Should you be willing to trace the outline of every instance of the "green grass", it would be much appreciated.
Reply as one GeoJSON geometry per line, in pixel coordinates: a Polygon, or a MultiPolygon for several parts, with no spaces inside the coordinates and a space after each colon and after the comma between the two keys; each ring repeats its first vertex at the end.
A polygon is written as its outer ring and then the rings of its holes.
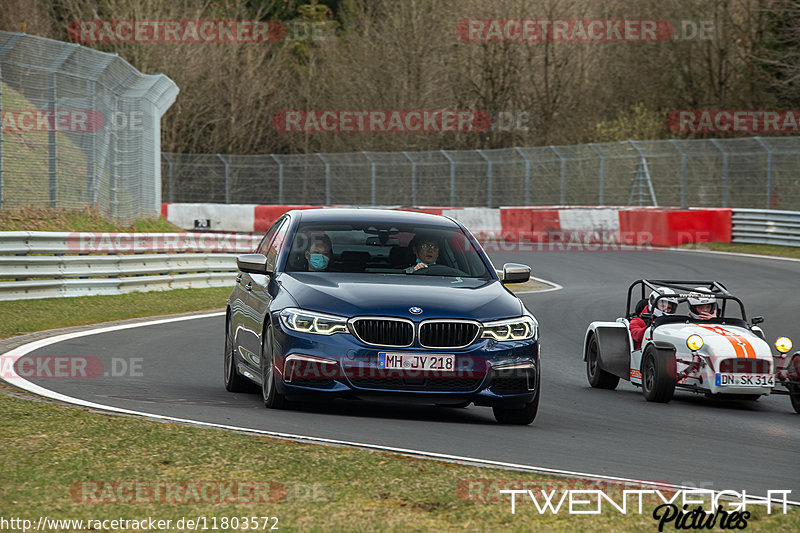
{"type": "Polygon", "coordinates": [[[800,247],[783,246],[762,244],[730,243],[715,242],[711,243],[688,244],[681,247],[702,250],[744,253],[795,258],[800,258],[800,247]]]}
{"type": "Polygon", "coordinates": [[[231,287],[221,287],[202,289],[179,289],[167,291],[139,292],[117,295],[89,296],[73,298],[54,298],[30,300],[6,301],[0,302],[0,338],[42,330],[90,324],[99,322],[212,309],[224,309],[226,300],[231,291],[231,287]]]}
{"type": "Polygon", "coordinates": [[[41,207],[27,207],[21,208],[0,210],[0,231],[46,231],[79,232],[179,232],[185,231],[162,217],[141,219],[137,220],[130,224],[123,224],[104,217],[96,211],[87,208],[71,210],[67,209],[53,209],[41,207]]]}
{"type": "MultiPolygon", "coordinates": [[[[415,459],[375,451],[310,445],[224,431],[180,426],[100,414],[12,396],[5,387],[0,387],[0,444],[3,448],[4,464],[0,477],[0,516],[37,519],[41,515],[59,519],[140,519],[147,516],[175,521],[183,517],[277,516],[282,531],[496,531],[611,532],[656,530],[656,522],[650,515],[653,504],[645,505],[645,514],[621,514],[609,508],[600,515],[570,516],[565,512],[539,515],[531,504],[518,503],[516,515],[510,513],[510,502],[501,500],[481,501],[469,487],[474,480],[495,481],[499,486],[507,481],[526,482],[527,488],[564,491],[569,482],[528,474],[415,459]],[[230,501],[221,503],[181,490],[172,493],[172,503],[148,501],[129,503],[123,500],[129,492],[104,492],[102,488],[125,481],[139,482],[141,487],[152,487],[155,483],[206,482],[255,482],[269,488],[263,502],[230,501]],[[108,497],[104,503],[86,503],[100,493],[108,497]]],[[[756,508],[746,531],[800,531],[800,512],[767,515],[756,508]]],[[[605,492],[619,499],[618,488],[607,488],[605,492]]]]}
{"type": "MultiPolygon", "coordinates": [[[[49,132],[32,130],[26,131],[15,128],[7,128],[3,133],[2,163],[3,167],[3,202],[5,208],[32,205],[48,205],[50,201],[49,132]]],[[[59,202],[65,205],[82,205],[87,203],[87,157],[83,150],[71,140],[67,134],[59,132],[56,136],[58,162],[56,170],[58,187],[57,192],[59,202]]],[[[37,107],[6,83],[2,83],[2,110],[7,111],[31,111],[37,107]]],[[[101,186],[100,194],[108,194],[107,187],[101,186]]],[[[100,180],[103,185],[108,180],[100,180]]]]}

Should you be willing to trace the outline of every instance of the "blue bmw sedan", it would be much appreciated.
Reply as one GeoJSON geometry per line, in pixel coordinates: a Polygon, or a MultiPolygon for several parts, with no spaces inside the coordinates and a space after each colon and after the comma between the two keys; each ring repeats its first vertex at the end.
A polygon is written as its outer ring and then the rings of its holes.
{"type": "Polygon", "coordinates": [[[343,397],[396,399],[454,406],[490,406],[498,423],[530,424],[537,414],[540,395],[540,350],[537,320],[504,284],[529,281],[529,266],[505,263],[500,277],[479,243],[462,224],[446,216],[393,210],[328,208],[290,211],[279,218],[268,231],[253,254],[237,256],[239,274],[227,304],[223,380],[228,391],[237,392],[259,385],[267,408],[285,408],[298,399],[343,397]]]}

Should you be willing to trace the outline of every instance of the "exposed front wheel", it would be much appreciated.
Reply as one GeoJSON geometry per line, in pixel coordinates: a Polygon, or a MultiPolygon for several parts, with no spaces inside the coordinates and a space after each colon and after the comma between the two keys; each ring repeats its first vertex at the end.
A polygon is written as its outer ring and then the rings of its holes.
{"type": "Polygon", "coordinates": [[[272,348],[273,346],[271,329],[268,327],[265,332],[262,343],[261,368],[262,370],[262,396],[264,403],[267,408],[278,409],[283,409],[287,404],[285,396],[277,391],[276,382],[276,377],[274,369],[274,360],[272,348]]]}
{"type": "Polygon", "coordinates": [[[676,380],[673,376],[675,375],[675,361],[673,356],[670,352],[649,346],[645,351],[642,360],[641,372],[642,376],[642,390],[645,397],[648,401],[663,403],[668,403],[673,397],[675,388],[676,380]]]}
{"type": "Polygon", "coordinates": [[[590,384],[593,388],[597,388],[613,390],[617,387],[620,378],[603,370],[600,366],[599,348],[596,335],[592,335],[587,348],[586,361],[586,368],[587,378],[590,384]]]}
{"type": "Polygon", "coordinates": [[[235,352],[235,348],[230,331],[230,319],[226,319],[225,334],[224,371],[224,382],[226,390],[233,392],[244,392],[249,390],[251,386],[247,379],[240,375],[236,367],[235,352]]]}
{"type": "Polygon", "coordinates": [[[800,384],[790,384],[788,387],[790,394],[790,399],[792,406],[796,412],[796,413],[800,413],[800,384]]]}

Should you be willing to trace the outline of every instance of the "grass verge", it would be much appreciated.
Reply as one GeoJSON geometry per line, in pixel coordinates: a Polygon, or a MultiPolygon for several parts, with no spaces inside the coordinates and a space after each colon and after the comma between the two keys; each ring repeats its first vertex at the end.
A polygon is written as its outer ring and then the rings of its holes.
{"type": "MultiPolygon", "coordinates": [[[[645,512],[622,514],[606,505],[601,515],[569,516],[565,507],[556,514],[539,514],[531,503],[517,499],[516,514],[510,513],[510,501],[497,498],[497,489],[505,487],[564,492],[568,488],[581,488],[570,482],[528,474],[422,460],[373,451],[311,445],[222,431],[180,426],[101,414],[0,394],[0,433],[5,465],[0,474],[0,513],[4,517],[23,517],[36,523],[43,514],[52,519],[120,519],[140,520],[144,517],[173,521],[169,531],[176,531],[178,519],[205,517],[209,526],[215,517],[219,526],[223,517],[277,517],[281,531],[502,531],[604,532],[656,530],[657,523],[651,515],[654,504],[645,504],[645,512]],[[232,487],[232,493],[219,502],[219,486],[232,487]]],[[[769,515],[753,505],[753,516],[747,521],[747,531],[800,531],[800,512],[769,515]]],[[[614,487],[601,487],[618,502],[621,495],[614,487]]],[[[142,530],[129,524],[115,531],[142,530]]],[[[223,530],[243,530],[241,520],[238,528],[219,528],[223,530]]]]}
{"type": "Polygon", "coordinates": [[[703,243],[682,245],[682,248],[687,248],[699,250],[705,250],[742,253],[773,256],[778,256],[794,258],[800,258],[800,247],[783,246],[763,244],[731,243],[714,242],[710,243],[703,243]]]}
{"type": "Polygon", "coordinates": [[[80,232],[179,232],[185,231],[162,217],[137,220],[127,225],[105,218],[96,211],[88,208],[84,209],[56,209],[41,207],[24,207],[24,208],[0,210],[0,231],[47,231],[80,232]]]}
{"type": "Polygon", "coordinates": [[[90,324],[101,322],[159,315],[224,308],[226,300],[231,291],[231,287],[219,287],[202,289],[178,289],[167,291],[139,292],[117,295],[90,296],[73,298],[54,298],[31,300],[5,301],[0,302],[0,338],[23,334],[43,330],[90,324]]]}

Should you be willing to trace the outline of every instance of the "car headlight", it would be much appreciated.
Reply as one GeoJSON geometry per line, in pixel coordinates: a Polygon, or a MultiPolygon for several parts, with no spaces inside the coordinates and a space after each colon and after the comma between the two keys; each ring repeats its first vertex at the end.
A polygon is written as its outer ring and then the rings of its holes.
{"type": "Polygon", "coordinates": [[[693,334],[688,337],[686,341],[687,347],[693,352],[697,351],[703,347],[704,342],[701,336],[696,334],[693,334]]]}
{"type": "Polygon", "coordinates": [[[775,344],[776,348],[780,353],[784,354],[788,352],[792,349],[792,341],[787,337],[781,337],[776,340],[775,344]]]}
{"type": "Polygon", "coordinates": [[[482,338],[489,338],[498,341],[514,341],[530,339],[536,337],[538,323],[529,315],[516,318],[483,323],[483,329],[482,338]]]}
{"type": "Polygon", "coordinates": [[[286,308],[280,312],[281,320],[286,327],[291,330],[300,332],[325,335],[347,332],[347,318],[303,310],[296,308],[286,308]]]}

